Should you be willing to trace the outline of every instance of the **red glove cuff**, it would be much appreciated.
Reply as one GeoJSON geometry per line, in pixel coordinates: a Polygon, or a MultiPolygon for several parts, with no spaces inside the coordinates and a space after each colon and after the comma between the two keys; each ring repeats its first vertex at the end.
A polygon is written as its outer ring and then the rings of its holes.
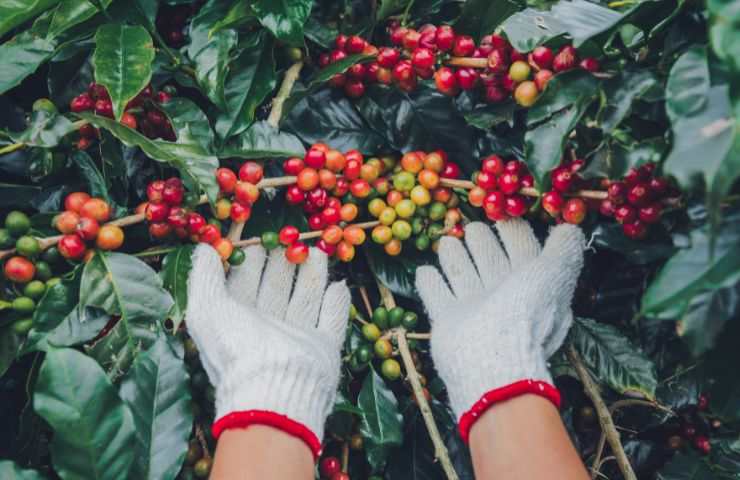
{"type": "Polygon", "coordinates": [[[556,387],[548,383],[541,381],[536,381],[531,380],[522,380],[490,391],[486,393],[466,412],[461,416],[458,427],[460,435],[465,443],[468,444],[470,431],[475,422],[482,416],[485,411],[496,403],[505,401],[526,394],[533,394],[541,396],[548,399],[559,409],[561,400],[560,394],[556,387]]]}
{"type": "Polygon", "coordinates": [[[229,429],[247,428],[251,425],[266,425],[280,430],[290,435],[298,438],[304,441],[310,449],[316,461],[320,457],[322,448],[321,442],[317,436],[306,426],[289,418],[284,415],[269,411],[259,410],[244,411],[232,412],[222,417],[215,422],[212,427],[212,434],[215,439],[218,439],[222,432],[229,429]]]}

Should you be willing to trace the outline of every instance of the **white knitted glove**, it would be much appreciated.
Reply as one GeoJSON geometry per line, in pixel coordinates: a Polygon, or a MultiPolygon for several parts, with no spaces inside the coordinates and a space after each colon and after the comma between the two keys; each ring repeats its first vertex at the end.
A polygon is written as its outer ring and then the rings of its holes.
{"type": "Polygon", "coordinates": [[[273,250],[267,260],[265,251],[260,245],[245,249],[246,259],[241,266],[232,268],[229,279],[225,279],[223,265],[214,248],[199,244],[193,255],[191,272],[188,283],[188,304],[186,322],[190,334],[198,347],[203,365],[216,391],[216,421],[213,428],[216,439],[224,429],[246,427],[252,424],[264,424],[279,428],[305,441],[318,458],[325,421],[332,408],[340,376],[340,352],[346,329],[350,304],[350,293],[344,282],[333,283],[325,290],[328,280],[327,256],[316,249],[311,249],[307,262],[299,267],[294,286],[295,266],[286,260],[283,249],[273,250]]]}
{"type": "Polygon", "coordinates": [[[454,237],[443,237],[438,251],[440,264],[447,282],[436,268],[430,266],[420,267],[416,274],[416,286],[432,322],[431,353],[436,368],[447,387],[452,408],[458,419],[461,436],[466,441],[472,424],[493,403],[527,393],[542,395],[559,405],[559,397],[547,368],[547,358],[560,347],[572,322],[571,301],[583,261],[584,237],[578,227],[565,224],[553,228],[543,250],[526,221],[515,219],[495,223],[505,250],[487,225],[476,221],[465,228],[465,245],[454,237]]]}

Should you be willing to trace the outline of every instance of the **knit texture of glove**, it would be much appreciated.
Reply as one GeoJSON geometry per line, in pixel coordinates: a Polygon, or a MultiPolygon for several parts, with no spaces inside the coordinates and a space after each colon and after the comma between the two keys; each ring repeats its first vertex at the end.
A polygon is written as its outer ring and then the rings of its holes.
{"type": "Polygon", "coordinates": [[[261,245],[245,249],[246,259],[241,266],[233,267],[227,281],[220,258],[212,247],[200,244],[194,252],[188,286],[187,328],[199,350],[202,363],[216,391],[216,421],[214,425],[214,437],[229,428],[242,428],[255,423],[271,425],[303,439],[317,456],[320,451],[325,421],[332,408],[340,376],[340,352],[347,324],[350,301],[350,293],[344,282],[332,283],[328,288],[328,259],[321,251],[312,248],[307,262],[298,268],[286,260],[283,249],[273,250],[268,257],[261,245]]]}
{"type": "Polygon", "coordinates": [[[514,219],[495,223],[504,248],[489,227],[481,222],[470,223],[465,230],[465,244],[454,237],[443,237],[438,252],[442,272],[431,266],[420,267],[416,274],[416,286],[432,322],[431,351],[435,366],[447,387],[452,408],[457,417],[461,435],[466,440],[473,423],[490,404],[525,393],[540,394],[559,404],[559,395],[552,382],[547,366],[547,358],[560,347],[572,322],[571,303],[578,276],[583,264],[584,236],[578,227],[564,224],[553,228],[543,249],[529,226],[524,220],[514,219]]]}

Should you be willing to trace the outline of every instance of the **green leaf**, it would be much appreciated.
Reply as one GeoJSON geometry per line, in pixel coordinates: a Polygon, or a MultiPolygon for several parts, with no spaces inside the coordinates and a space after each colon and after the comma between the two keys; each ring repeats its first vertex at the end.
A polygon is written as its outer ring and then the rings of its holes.
{"type": "Polygon", "coordinates": [[[102,174],[90,156],[84,151],[77,150],[70,155],[70,159],[75,166],[79,169],[81,177],[84,178],[89,188],[89,192],[92,196],[105,199],[109,204],[114,203],[109,194],[106,182],[102,174]]]}
{"type": "Polygon", "coordinates": [[[373,130],[387,139],[393,149],[404,152],[420,149],[428,151],[440,148],[446,151],[452,160],[461,164],[472,156],[472,149],[474,145],[472,131],[467,127],[452,98],[439,92],[431,85],[424,83],[412,92],[406,93],[395,87],[372,86],[357,103],[357,107],[363,117],[373,130]]]}
{"type": "Polygon", "coordinates": [[[357,149],[364,153],[377,152],[385,143],[384,139],[370,128],[342,93],[327,89],[320,91],[301,100],[291,109],[282,126],[286,130],[296,135],[306,144],[312,144],[318,142],[325,142],[333,148],[344,151],[352,149],[357,149]]]}
{"type": "Polygon", "coordinates": [[[215,203],[219,190],[215,178],[215,171],[218,167],[218,159],[214,156],[199,143],[198,138],[193,136],[193,128],[186,124],[180,131],[177,143],[160,140],[152,140],[139,133],[111,119],[86,113],[78,115],[97,127],[106,129],[127,146],[138,146],[149,157],[158,161],[167,163],[178,170],[189,189],[198,192],[205,192],[211,203],[215,203]]]}
{"type": "Polygon", "coordinates": [[[678,321],[677,332],[684,340],[694,356],[699,356],[714,347],[727,322],[732,319],[740,312],[740,281],[734,285],[699,293],[691,299],[686,310],[678,321]]]}
{"type": "Polygon", "coordinates": [[[237,32],[233,30],[221,30],[215,33],[211,31],[214,24],[224,17],[232,3],[228,0],[211,0],[205,4],[193,18],[190,24],[190,43],[188,47],[188,55],[193,61],[197,82],[204,94],[216,105],[222,109],[226,108],[224,93],[224,83],[229,70],[230,52],[237,44],[237,32]]]}
{"type": "Polygon", "coordinates": [[[207,117],[203,111],[192,101],[184,97],[175,97],[163,104],[158,104],[157,107],[164,112],[170,121],[178,139],[184,134],[186,130],[189,130],[189,135],[193,138],[207,151],[212,150],[214,136],[207,117]]]}
{"type": "Polygon", "coordinates": [[[403,439],[402,432],[402,417],[398,411],[398,403],[393,393],[387,386],[384,381],[372,368],[370,372],[366,377],[358,397],[358,406],[362,411],[360,418],[360,431],[367,443],[369,449],[384,449],[389,447],[401,445],[403,439]]]}
{"type": "Polygon", "coordinates": [[[615,326],[594,321],[590,319],[576,318],[569,334],[573,346],[577,349],[586,365],[599,382],[607,385],[620,394],[637,394],[651,400],[655,398],[655,392],[657,385],[657,375],[652,361],[637,347],[615,326]]]}
{"type": "Polygon", "coordinates": [[[380,0],[380,4],[377,9],[376,16],[376,20],[380,22],[381,21],[396,13],[398,13],[404,10],[412,0],[380,0]]]}
{"type": "Polygon", "coordinates": [[[174,302],[170,313],[170,317],[173,323],[173,331],[177,331],[180,324],[184,320],[187,304],[187,283],[190,271],[192,267],[191,256],[195,247],[192,245],[183,245],[167,255],[163,260],[162,265],[162,270],[158,273],[162,279],[164,288],[168,290],[172,296],[174,302]]]}
{"type": "Polygon", "coordinates": [[[236,136],[231,137],[218,154],[223,157],[236,157],[245,159],[260,158],[270,158],[301,157],[305,154],[305,149],[299,138],[292,134],[277,129],[265,121],[256,121],[247,130],[236,136]]]}
{"type": "MultiPolygon", "coordinates": [[[[60,0],[16,0],[10,1],[0,2],[0,36],[4,35],[13,29],[56,5],[60,0]]],[[[5,59],[10,57],[1,56],[5,59]]]]}
{"type": "Polygon", "coordinates": [[[593,244],[596,248],[602,248],[614,251],[624,255],[628,262],[640,265],[643,265],[665,259],[671,256],[676,250],[669,239],[662,241],[655,241],[633,240],[624,235],[621,224],[613,223],[599,223],[592,232],[593,244]]]}
{"type": "Polygon", "coordinates": [[[687,453],[678,452],[657,474],[656,480],[720,480],[720,478],[729,478],[724,476],[720,477],[712,469],[706,459],[695,453],[687,453]]]}
{"type": "Polygon", "coordinates": [[[740,277],[740,215],[734,214],[724,220],[712,249],[712,244],[707,226],[696,228],[690,232],[690,246],[677,252],[658,272],[647,289],[642,299],[642,313],[656,313],[687,303],[695,294],[734,284],[740,277]]]}
{"type": "Polygon", "coordinates": [[[0,478],[7,480],[43,480],[45,477],[36,471],[29,469],[23,469],[13,462],[9,460],[2,460],[0,463],[0,478]]]}
{"type": "Polygon", "coordinates": [[[528,52],[538,45],[545,43],[549,40],[562,35],[567,35],[573,39],[573,45],[577,48],[591,38],[609,30],[619,24],[624,14],[615,11],[595,3],[584,0],[561,0],[552,6],[551,10],[545,11],[529,8],[512,15],[500,26],[515,49],[521,52],[528,52]]]}
{"type": "MultiPolygon", "coordinates": [[[[0,46],[0,57],[4,62],[3,67],[0,71],[0,95],[18,85],[28,76],[35,72],[40,65],[48,60],[54,54],[55,43],[49,40],[37,37],[29,32],[23,32],[0,46]]],[[[4,18],[0,12],[0,19],[4,18]]]]}
{"type": "Polygon", "coordinates": [[[45,111],[35,111],[32,115],[27,129],[21,132],[11,134],[11,138],[16,142],[25,144],[31,146],[35,146],[49,148],[57,146],[63,138],[70,133],[77,129],[70,120],[63,116],[45,111]]]}
{"type": "Polygon", "coordinates": [[[707,57],[706,46],[695,46],[688,50],[673,64],[666,85],[666,110],[670,118],[675,120],[680,117],[689,116],[698,112],[706,105],[709,92],[711,87],[707,57]]]}
{"type": "MultiPolygon", "coordinates": [[[[0,376],[4,375],[16,357],[22,339],[14,332],[10,326],[4,328],[0,329],[0,376]]],[[[1,474],[0,478],[5,478],[1,474]]]]}
{"type": "Polygon", "coordinates": [[[510,126],[513,126],[514,120],[514,114],[518,107],[514,101],[509,100],[501,103],[481,105],[463,113],[466,123],[481,130],[487,131],[499,124],[506,123],[510,126]]]}
{"type": "Polygon", "coordinates": [[[41,192],[41,188],[36,186],[11,184],[5,183],[0,183],[0,206],[5,207],[22,207],[26,206],[41,192]]]}
{"type": "Polygon", "coordinates": [[[39,372],[35,387],[33,401],[34,410],[47,421],[54,431],[50,449],[55,472],[64,480],[79,479],[117,479],[127,478],[135,454],[131,448],[135,431],[131,412],[118,396],[115,389],[99,365],[92,359],[73,349],[53,349],[48,352],[39,372]]]}
{"type": "Polygon", "coordinates": [[[470,35],[479,41],[485,35],[493,33],[502,22],[513,14],[521,9],[524,3],[517,0],[470,0],[465,2],[461,13],[454,25],[455,32],[470,35]]]}
{"type": "Polygon", "coordinates": [[[140,26],[132,26],[117,24],[107,24],[100,27],[97,32],[95,38],[96,47],[93,59],[95,70],[95,81],[105,86],[109,92],[113,105],[115,119],[120,119],[128,102],[136,96],[150,81],[152,73],[152,62],[155,56],[155,51],[152,39],[146,29],[140,26]]]}
{"type": "Polygon", "coordinates": [[[446,478],[434,456],[434,448],[421,415],[418,411],[414,411],[411,419],[406,422],[411,425],[404,431],[404,441],[401,447],[395,450],[389,460],[386,475],[389,480],[425,480],[441,478],[446,478]]]}
{"type": "Polygon", "coordinates": [[[77,309],[67,315],[61,323],[47,334],[45,338],[47,344],[59,347],[66,347],[75,346],[91,340],[97,336],[105,327],[110,322],[110,316],[100,310],[91,308],[87,308],[82,311],[77,309]]]}
{"type": "Polygon", "coordinates": [[[527,125],[530,126],[543,121],[560,111],[572,105],[587,101],[595,97],[599,84],[598,80],[589,72],[581,69],[575,69],[555,75],[548,83],[547,87],[527,113],[527,125]]]}
{"type": "Polygon", "coordinates": [[[247,129],[254,119],[255,111],[257,107],[276,86],[275,62],[273,56],[273,41],[261,32],[252,36],[241,49],[240,53],[232,61],[231,69],[224,87],[225,105],[227,109],[216,118],[215,129],[218,136],[224,141],[233,135],[237,135],[247,129]]]}
{"type": "Polygon", "coordinates": [[[638,142],[623,144],[617,141],[609,141],[604,143],[600,149],[596,151],[585,169],[581,173],[584,179],[601,178],[622,178],[630,168],[641,165],[648,162],[659,163],[667,147],[664,137],[658,137],[638,142]]]}
{"type": "Polygon", "coordinates": [[[163,287],[161,279],[152,268],[138,258],[121,253],[105,253],[97,252],[84,268],[80,286],[79,308],[96,307],[111,315],[119,315],[120,319],[116,326],[116,335],[113,339],[120,348],[120,352],[113,352],[117,358],[110,361],[110,366],[122,361],[124,366],[139,350],[147,348],[155,339],[173,304],[172,296],[163,287]]]}
{"type": "Polygon", "coordinates": [[[606,96],[606,102],[599,114],[600,126],[605,133],[610,133],[629,115],[634,101],[657,89],[658,85],[656,77],[652,72],[644,70],[623,71],[615,77],[606,81],[604,85],[604,92],[606,96]]]}
{"type": "MultiPolygon", "coordinates": [[[[55,10],[47,33],[47,38],[54,38],[69,29],[90,19],[98,13],[97,2],[92,2],[88,0],[63,0],[55,10]]],[[[106,9],[112,2],[112,0],[98,0],[106,9]]]]}
{"type": "Polygon", "coordinates": [[[225,16],[219,19],[213,24],[209,33],[213,35],[222,30],[230,28],[238,28],[243,27],[255,22],[256,18],[252,9],[247,0],[237,0],[231,7],[225,16]]]}
{"type": "Polygon", "coordinates": [[[666,110],[671,121],[674,141],[673,147],[664,163],[664,171],[676,178],[682,187],[689,189],[704,186],[712,228],[716,230],[720,217],[720,203],[740,174],[740,142],[738,112],[733,110],[730,100],[728,84],[709,86],[708,70],[705,47],[694,47],[682,55],[673,66],[668,80],[666,110]],[[698,163],[695,158],[702,158],[698,163]]]}
{"type": "Polygon", "coordinates": [[[430,254],[416,251],[412,245],[405,245],[401,256],[389,257],[379,245],[371,244],[366,247],[369,268],[376,277],[394,293],[410,299],[419,300],[415,287],[415,274],[418,267],[432,262],[434,257],[430,254]]]}
{"type": "Polygon", "coordinates": [[[278,39],[290,45],[299,47],[303,45],[303,27],[310,14],[313,1],[308,0],[255,0],[252,4],[252,9],[260,23],[271,32],[278,39]]]}
{"type": "Polygon", "coordinates": [[[180,469],[188,449],[188,441],[192,427],[193,418],[189,385],[189,376],[182,357],[182,346],[178,344],[179,354],[175,352],[165,336],[161,334],[154,344],[148,350],[137,357],[128,373],[121,383],[120,395],[130,408],[133,415],[136,434],[136,457],[132,472],[138,479],[167,480],[174,479],[180,469]]]}

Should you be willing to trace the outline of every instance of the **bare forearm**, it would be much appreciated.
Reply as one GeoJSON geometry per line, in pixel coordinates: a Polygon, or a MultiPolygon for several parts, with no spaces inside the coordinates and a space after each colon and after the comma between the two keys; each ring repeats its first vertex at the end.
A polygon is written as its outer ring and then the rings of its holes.
{"type": "Polygon", "coordinates": [[[573,446],[556,408],[550,401],[535,395],[524,395],[495,405],[487,410],[485,414],[474,424],[470,434],[470,445],[476,479],[481,480],[495,479],[524,480],[539,478],[578,480],[587,480],[589,477],[582,462],[573,446]]]}
{"type": "Polygon", "coordinates": [[[277,480],[306,480],[314,478],[314,463],[311,451],[303,441],[271,427],[255,425],[245,429],[234,429],[223,432],[218,442],[211,479],[216,480],[224,479],[233,480],[262,480],[267,478],[277,480]]]}

